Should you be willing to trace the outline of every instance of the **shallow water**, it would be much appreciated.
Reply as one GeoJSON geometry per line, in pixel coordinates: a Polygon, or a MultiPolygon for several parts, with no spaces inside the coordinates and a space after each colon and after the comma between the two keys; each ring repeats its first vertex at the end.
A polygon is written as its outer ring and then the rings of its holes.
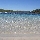
{"type": "Polygon", "coordinates": [[[40,15],[33,15],[21,14],[14,14],[10,13],[12,14],[0,14],[0,34],[24,34],[31,33],[40,34],[40,15]]]}

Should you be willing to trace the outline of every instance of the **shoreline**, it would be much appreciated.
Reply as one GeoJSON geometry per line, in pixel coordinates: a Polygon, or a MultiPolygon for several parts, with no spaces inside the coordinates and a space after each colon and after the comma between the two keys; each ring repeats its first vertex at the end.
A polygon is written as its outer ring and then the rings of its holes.
{"type": "MultiPolygon", "coordinates": [[[[0,33],[1,37],[0,35],[0,40],[40,40],[40,34],[26,34],[26,36],[22,36],[23,34],[19,37],[19,36],[12,37],[13,34],[12,33],[10,37],[10,34],[5,35],[7,34],[5,34],[1,35],[0,33]],[[4,35],[4,36],[3,37],[3,35],[4,35]],[[9,37],[8,38],[8,36],[9,36],[9,37]]],[[[15,35],[16,35],[16,34],[15,33],[15,35]]]]}
{"type": "Polygon", "coordinates": [[[40,37],[40,34],[0,34],[0,37],[40,37]]]}
{"type": "Polygon", "coordinates": [[[40,40],[40,37],[0,37],[0,40],[40,40]]]}

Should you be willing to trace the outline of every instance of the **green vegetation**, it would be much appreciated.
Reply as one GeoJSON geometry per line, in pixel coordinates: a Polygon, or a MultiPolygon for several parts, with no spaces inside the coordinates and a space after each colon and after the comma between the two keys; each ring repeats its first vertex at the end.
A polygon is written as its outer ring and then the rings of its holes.
{"type": "Polygon", "coordinates": [[[8,10],[0,9],[0,12],[13,12],[13,10],[8,10]]]}
{"type": "Polygon", "coordinates": [[[39,14],[40,13],[40,9],[37,9],[30,12],[31,11],[18,11],[8,10],[0,9],[0,12],[9,12],[20,13],[38,13],[39,14]]]}
{"type": "Polygon", "coordinates": [[[40,9],[35,9],[37,10],[30,11],[33,13],[40,13],[40,9]]]}

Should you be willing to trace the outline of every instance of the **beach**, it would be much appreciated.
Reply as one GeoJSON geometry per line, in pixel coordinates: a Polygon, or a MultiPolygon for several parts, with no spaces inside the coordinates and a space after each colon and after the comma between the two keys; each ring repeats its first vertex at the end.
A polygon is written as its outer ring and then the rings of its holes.
{"type": "Polygon", "coordinates": [[[36,35],[36,34],[35,35],[32,35],[32,34],[27,36],[21,36],[19,37],[19,35],[18,36],[12,37],[12,36],[9,37],[9,36],[4,36],[3,35],[0,37],[0,40],[40,40],[40,35],[36,35]],[[3,37],[2,36],[3,36],[3,37]]]}
{"type": "Polygon", "coordinates": [[[1,34],[0,36],[0,40],[40,40],[40,34],[3,34],[5,35],[1,34]]]}
{"type": "Polygon", "coordinates": [[[0,37],[0,40],[40,40],[40,37],[0,37]]]}

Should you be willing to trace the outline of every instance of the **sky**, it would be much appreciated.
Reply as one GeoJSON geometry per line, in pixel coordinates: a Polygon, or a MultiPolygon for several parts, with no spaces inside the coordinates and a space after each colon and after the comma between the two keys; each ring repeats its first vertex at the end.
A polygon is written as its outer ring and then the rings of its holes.
{"type": "Polygon", "coordinates": [[[0,0],[0,9],[5,9],[14,10],[18,10],[27,11],[31,11],[35,9],[40,9],[40,0],[0,0]]]}

